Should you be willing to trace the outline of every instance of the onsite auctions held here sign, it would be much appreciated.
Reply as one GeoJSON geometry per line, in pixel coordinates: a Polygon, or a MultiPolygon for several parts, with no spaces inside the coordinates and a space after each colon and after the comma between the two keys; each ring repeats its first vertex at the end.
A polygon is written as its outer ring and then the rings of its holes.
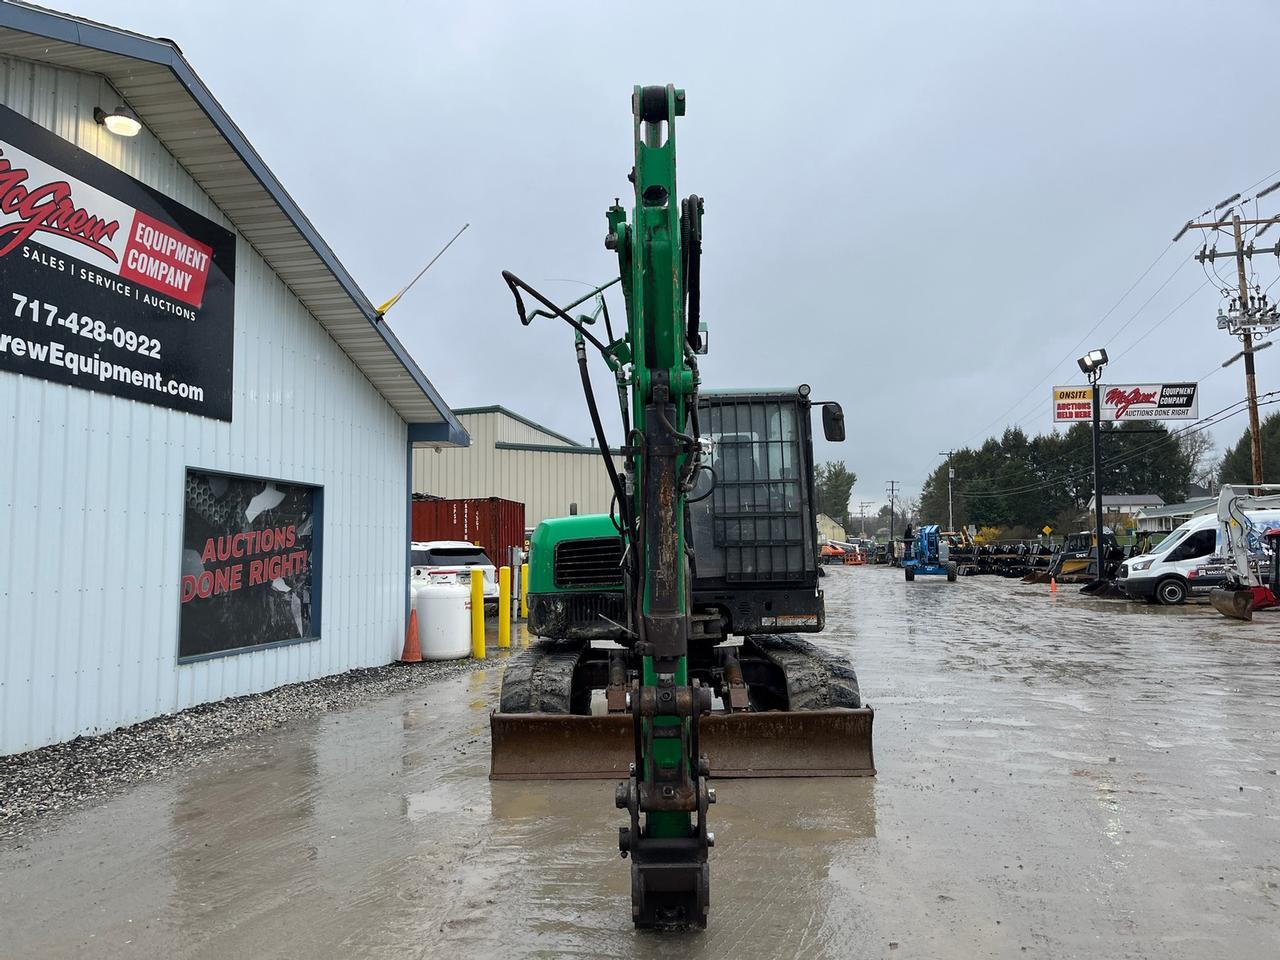
{"type": "MultiPolygon", "coordinates": [[[[1151,384],[1101,385],[1100,419],[1104,421],[1143,420],[1194,419],[1198,418],[1198,383],[1181,382],[1177,383],[1151,384]]],[[[1053,388],[1053,419],[1055,423],[1088,422],[1092,420],[1091,388],[1087,386],[1060,386],[1053,388]]]]}
{"type": "Polygon", "coordinates": [[[0,369],[222,420],[231,420],[235,236],[229,231],[7,108],[0,107],[0,369]]]}

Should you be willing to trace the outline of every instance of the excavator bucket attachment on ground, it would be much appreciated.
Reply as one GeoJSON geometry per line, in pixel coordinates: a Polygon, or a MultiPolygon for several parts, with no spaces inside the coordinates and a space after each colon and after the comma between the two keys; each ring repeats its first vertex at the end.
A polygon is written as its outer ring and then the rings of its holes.
{"type": "MultiPolygon", "coordinates": [[[[875,770],[872,752],[873,709],[857,708],[707,714],[702,718],[700,728],[701,750],[708,756],[712,778],[827,777],[874,776],[875,770]]],[[[491,780],[572,779],[625,779],[635,754],[630,714],[586,716],[563,714],[491,714],[491,780]]]]}
{"type": "Polygon", "coordinates": [[[1210,593],[1211,603],[1218,612],[1229,618],[1247,621],[1252,621],[1254,611],[1276,606],[1277,599],[1270,589],[1264,586],[1235,588],[1215,588],[1210,593]]]}
{"type": "Polygon", "coordinates": [[[1246,621],[1252,621],[1254,603],[1252,591],[1245,589],[1231,589],[1215,588],[1210,593],[1210,600],[1215,609],[1225,617],[1246,621]]]}

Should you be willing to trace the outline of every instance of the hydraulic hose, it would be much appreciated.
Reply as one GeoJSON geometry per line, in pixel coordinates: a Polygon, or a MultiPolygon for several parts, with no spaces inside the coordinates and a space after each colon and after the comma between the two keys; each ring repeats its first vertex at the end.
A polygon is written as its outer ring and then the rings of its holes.
{"type": "Polygon", "coordinates": [[[703,200],[695,195],[691,195],[682,202],[681,220],[682,244],[681,256],[686,289],[687,340],[695,351],[701,350],[700,317],[700,278],[701,240],[700,217],[703,206],[703,200]]]}
{"type": "Polygon", "coordinates": [[[629,506],[626,502],[625,488],[618,473],[610,453],[591,384],[587,364],[587,357],[582,336],[580,336],[575,339],[575,347],[582,385],[596,439],[602,455],[614,494],[617,499],[624,524],[630,529],[630,515],[629,506]]]}

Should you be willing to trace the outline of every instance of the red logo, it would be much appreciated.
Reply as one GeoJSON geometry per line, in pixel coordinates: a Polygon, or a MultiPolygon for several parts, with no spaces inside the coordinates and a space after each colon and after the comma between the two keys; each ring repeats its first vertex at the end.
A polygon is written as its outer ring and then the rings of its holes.
{"type": "Polygon", "coordinates": [[[1108,391],[1105,398],[1105,402],[1110,405],[1114,405],[1116,418],[1120,419],[1134,404],[1154,404],[1156,400],[1156,391],[1144,392],[1135,387],[1127,392],[1117,388],[1113,388],[1108,391]]]}
{"type": "Polygon", "coordinates": [[[8,160],[0,155],[0,213],[20,218],[17,222],[0,225],[0,256],[6,255],[38,232],[56,233],[81,243],[116,261],[116,254],[104,241],[113,238],[119,227],[119,221],[107,222],[76,206],[71,197],[72,189],[66,181],[54,181],[35,187],[27,187],[28,170],[13,167],[8,160]]]}
{"type": "Polygon", "coordinates": [[[168,225],[139,211],[135,211],[119,275],[146,285],[195,307],[200,307],[210,267],[211,248],[168,225]]]}

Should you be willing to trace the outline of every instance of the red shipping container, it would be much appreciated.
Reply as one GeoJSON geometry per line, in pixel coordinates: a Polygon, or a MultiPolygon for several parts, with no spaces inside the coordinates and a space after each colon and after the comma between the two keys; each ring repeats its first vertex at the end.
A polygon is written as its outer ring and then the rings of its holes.
{"type": "Polygon", "coordinates": [[[412,540],[416,542],[439,540],[459,540],[479,544],[498,567],[510,563],[510,548],[523,548],[525,542],[524,503],[493,497],[480,499],[415,499],[412,504],[412,540]]]}

